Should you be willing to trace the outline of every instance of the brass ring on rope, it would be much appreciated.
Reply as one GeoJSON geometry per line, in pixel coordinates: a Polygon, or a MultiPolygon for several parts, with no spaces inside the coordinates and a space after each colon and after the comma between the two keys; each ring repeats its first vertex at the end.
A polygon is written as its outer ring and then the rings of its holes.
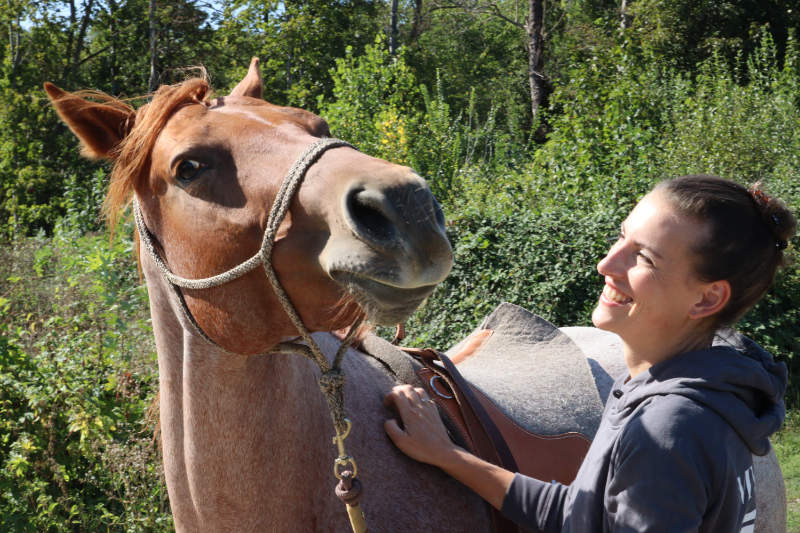
{"type": "Polygon", "coordinates": [[[357,466],[355,461],[353,457],[348,455],[338,456],[335,460],[333,468],[334,475],[337,479],[342,480],[344,476],[340,473],[346,470],[352,470],[352,478],[355,478],[357,475],[357,466]],[[350,466],[351,468],[347,469],[343,467],[350,466]]]}

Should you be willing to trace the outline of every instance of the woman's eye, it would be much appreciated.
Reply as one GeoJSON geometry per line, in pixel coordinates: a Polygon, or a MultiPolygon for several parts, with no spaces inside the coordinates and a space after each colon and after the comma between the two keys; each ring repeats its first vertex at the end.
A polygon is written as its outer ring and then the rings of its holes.
{"type": "Polygon", "coordinates": [[[203,171],[208,167],[197,161],[188,159],[182,161],[178,166],[176,170],[176,177],[181,183],[186,184],[193,180],[203,171]]]}
{"type": "Polygon", "coordinates": [[[637,255],[647,264],[652,266],[654,264],[652,260],[646,255],[640,252],[637,255]]]}

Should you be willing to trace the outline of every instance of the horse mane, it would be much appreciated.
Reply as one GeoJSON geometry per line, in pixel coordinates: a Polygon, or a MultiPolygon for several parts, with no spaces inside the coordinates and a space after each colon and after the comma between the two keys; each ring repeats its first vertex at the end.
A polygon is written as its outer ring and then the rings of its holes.
{"type": "MultiPolygon", "coordinates": [[[[151,152],[157,138],[171,116],[184,105],[197,103],[207,105],[206,97],[211,91],[206,75],[198,78],[192,78],[178,84],[161,86],[153,95],[152,100],[138,109],[135,115],[135,123],[126,126],[130,131],[115,149],[114,162],[109,185],[103,208],[104,215],[112,231],[118,222],[122,212],[129,203],[135,190],[139,189],[146,181],[151,159],[151,152]]],[[[122,101],[109,97],[106,103],[124,107],[133,112],[133,109],[122,101]]]]}

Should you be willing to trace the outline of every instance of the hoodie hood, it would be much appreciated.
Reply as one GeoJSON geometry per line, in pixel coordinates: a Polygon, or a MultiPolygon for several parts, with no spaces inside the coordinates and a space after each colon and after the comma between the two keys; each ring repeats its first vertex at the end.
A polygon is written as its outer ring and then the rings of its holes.
{"type": "Polygon", "coordinates": [[[682,395],[711,409],[731,425],[755,455],[765,455],[770,449],[768,437],[780,428],[786,415],[783,399],[787,384],[787,369],[784,363],[775,362],[771,356],[752,340],[738,333],[729,331],[718,334],[711,348],[682,354],[662,362],[641,373],[620,387],[624,395],[624,403],[620,407],[620,415],[624,416],[650,397],[671,394],[682,395]]]}

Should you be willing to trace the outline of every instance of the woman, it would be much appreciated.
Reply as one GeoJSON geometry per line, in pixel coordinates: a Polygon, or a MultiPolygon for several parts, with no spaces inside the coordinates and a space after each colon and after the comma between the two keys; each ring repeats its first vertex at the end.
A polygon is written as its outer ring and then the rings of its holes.
{"type": "Polygon", "coordinates": [[[618,240],[596,267],[606,282],[592,316],[595,326],[620,335],[628,374],[615,381],[599,428],[574,482],[568,486],[535,480],[482,461],[451,442],[435,408],[422,389],[405,386],[395,388],[386,399],[403,421],[386,420],[385,429],[398,448],[414,459],[437,466],[465,484],[513,520],[531,530],[585,532],[614,531],[747,531],[755,516],[751,452],[763,456],[769,449],[768,436],[779,428],[784,418],[783,394],[786,386],[786,369],[752,342],[738,350],[711,344],[717,330],[734,323],[763,296],[783,262],[787,242],[794,234],[797,222],[783,204],[755,188],[749,190],[733,182],[710,176],[687,176],[660,183],[642,199],[623,223],[618,240]]]}

